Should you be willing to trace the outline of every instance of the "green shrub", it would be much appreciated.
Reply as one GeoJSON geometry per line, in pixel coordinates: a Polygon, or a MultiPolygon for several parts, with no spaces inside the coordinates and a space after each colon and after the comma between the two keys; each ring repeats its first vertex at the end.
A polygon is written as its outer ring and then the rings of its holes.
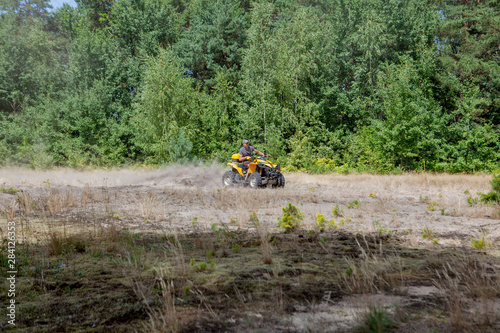
{"type": "Polygon", "coordinates": [[[364,332],[377,333],[388,332],[390,328],[391,328],[395,325],[389,315],[388,311],[382,307],[369,306],[369,311],[366,317],[364,328],[364,332]]]}
{"type": "Polygon", "coordinates": [[[278,217],[278,226],[283,229],[292,231],[301,227],[304,216],[300,211],[299,208],[289,203],[286,207],[282,208],[284,214],[280,217],[278,217]]]}
{"type": "Polygon", "coordinates": [[[316,225],[319,229],[338,228],[334,219],[329,220],[331,221],[326,220],[324,216],[321,214],[317,214],[316,217],[316,225]]]}
{"type": "Polygon", "coordinates": [[[332,209],[332,214],[336,216],[344,216],[344,214],[343,209],[340,208],[338,204],[336,204],[332,209]]]}
{"type": "Polygon", "coordinates": [[[499,203],[500,201],[500,173],[498,174],[493,174],[493,180],[489,182],[492,186],[492,191],[489,192],[485,194],[481,193],[480,196],[480,201],[484,203],[490,203],[494,202],[495,203],[499,203]]]}
{"type": "Polygon", "coordinates": [[[484,249],[488,246],[492,244],[488,242],[485,242],[484,238],[484,234],[480,239],[471,238],[471,244],[473,248],[478,249],[484,249]]]}
{"type": "Polygon", "coordinates": [[[192,161],[193,157],[191,156],[191,152],[193,148],[193,145],[189,138],[184,135],[184,130],[181,128],[176,139],[172,138],[170,140],[169,152],[170,160],[175,163],[186,164],[192,161]]]}
{"type": "Polygon", "coordinates": [[[358,208],[359,206],[359,201],[357,200],[353,200],[355,201],[349,202],[348,207],[349,208],[358,208]]]}

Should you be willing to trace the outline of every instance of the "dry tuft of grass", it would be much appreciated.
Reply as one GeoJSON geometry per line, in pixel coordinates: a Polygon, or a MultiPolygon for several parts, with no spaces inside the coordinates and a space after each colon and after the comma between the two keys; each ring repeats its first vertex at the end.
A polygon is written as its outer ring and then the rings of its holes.
{"type": "Polygon", "coordinates": [[[397,294],[404,294],[406,290],[406,276],[410,273],[407,268],[403,267],[402,259],[397,255],[384,256],[382,242],[380,242],[380,252],[376,253],[370,251],[365,237],[366,250],[356,239],[358,246],[361,251],[361,259],[353,258],[345,258],[347,265],[347,269],[340,274],[342,289],[346,290],[350,295],[357,294],[370,294],[387,291],[397,294]]]}
{"type": "Polygon", "coordinates": [[[9,222],[13,221],[16,215],[17,211],[17,204],[15,200],[13,200],[8,204],[3,206],[1,210],[5,216],[7,221],[8,222],[9,222]]]}
{"type": "Polygon", "coordinates": [[[75,253],[80,253],[85,251],[87,244],[87,240],[80,236],[76,235],[67,236],[58,232],[53,231],[49,233],[47,243],[47,249],[50,256],[63,254],[68,255],[75,253]]]}
{"type": "Polygon", "coordinates": [[[166,271],[161,268],[157,270],[157,280],[161,294],[161,306],[158,308],[153,308],[150,304],[150,296],[152,288],[145,286],[141,283],[136,282],[134,290],[138,296],[146,306],[149,321],[144,326],[145,331],[155,333],[179,332],[179,322],[175,302],[175,292],[173,280],[167,278],[166,271]]]}
{"type": "Polygon", "coordinates": [[[96,200],[94,193],[91,188],[89,184],[87,182],[84,187],[82,192],[81,199],[81,204],[84,205],[85,205],[91,202],[94,203],[96,200]]]}
{"type": "Polygon", "coordinates": [[[69,211],[69,209],[76,206],[76,199],[74,195],[71,191],[64,191],[57,189],[53,188],[47,190],[45,194],[40,198],[39,203],[42,208],[47,212],[52,215],[60,213],[69,211]]]}
{"type": "Polygon", "coordinates": [[[141,199],[140,206],[141,216],[145,219],[149,219],[153,220],[157,218],[160,204],[158,200],[158,198],[157,194],[153,193],[149,193],[141,199]]]}
{"type": "Polygon", "coordinates": [[[32,209],[35,205],[36,207],[36,202],[34,202],[31,196],[28,191],[22,191],[21,193],[17,195],[17,200],[19,204],[20,209],[24,215],[31,215],[32,209]]]}

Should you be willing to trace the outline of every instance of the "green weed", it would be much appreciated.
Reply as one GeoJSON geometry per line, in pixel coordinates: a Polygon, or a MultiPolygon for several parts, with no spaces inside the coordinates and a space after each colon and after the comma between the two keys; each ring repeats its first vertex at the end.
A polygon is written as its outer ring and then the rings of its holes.
{"type": "Polygon", "coordinates": [[[282,208],[283,214],[281,217],[278,217],[278,226],[283,229],[288,230],[294,230],[299,229],[302,223],[304,216],[300,211],[299,208],[289,203],[287,207],[282,208]]]}
{"type": "Polygon", "coordinates": [[[338,204],[336,204],[332,209],[332,214],[336,216],[344,216],[344,214],[343,209],[340,208],[338,204]]]}
{"type": "Polygon", "coordinates": [[[326,220],[324,216],[321,214],[317,214],[316,217],[316,226],[320,229],[336,228],[338,227],[334,219],[329,220],[331,221],[326,220]]]}
{"type": "Polygon", "coordinates": [[[7,189],[3,187],[1,189],[0,187],[0,192],[2,193],[15,194],[21,191],[22,190],[18,190],[14,189],[11,187],[7,189]]]}
{"type": "Polygon", "coordinates": [[[479,199],[478,198],[474,198],[470,196],[468,197],[467,197],[466,201],[467,199],[467,201],[471,206],[479,203],[479,199]]]}
{"type": "Polygon", "coordinates": [[[436,234],[433,233],[432,229],[425,227],[422,232],[421,236],[423,239],[432,240],[436,239],[437,238],[436,234]]]}
{"type": "Polygon", "coordinates": [[[348,208],[355,209],[353,208],[358,208],[359,206],[359,202],[358,200],[354,200],[354,201],[348,203],[348,208]]]}
{"type": "Polygon", "coordinates": [[[427,210],[431,211],[435,211],[437,210],[436,206],[439,206],[439,203],[436,203],[435,202],[431,203],[428,207],[427,205],[427,210]]]}
{"type": "Polygon", "coordinates": [[[488,246],[492,246],[490,242],[485,242],[484,238],[484,234],[480,239],[471,238],[471,244],[473,248],[478,249],[484,249],[488,246]]]}
{"type": "Polygon", "coordinates": [[[490,183],[492,187],[492,191],[489,192],[485,194],[481,193],[479,193],[480,197],[480,201],[484,203],[499,203],[500,201],[500,174],[493,174],[493,179],[490,183]]]}
{"type": "Polygon", "coordinates": [[[425,197],[420,196],[419,199],[420,202],[425,203],[430,203],[430,197],[426,195],[425,197]]]}
{"type": "Polygon", "coordinates": [[[394,327],[394,323],[390,317],[389,313],[385,308],[378,306],[370,306],[369,311],[366,316],[364,327],[364,332],[375,333],[379,333],[388,332],[390,328],[394,327]]]}
{"type": "Polygon", "coordinates": [[[250,214],[249,221],[250,222],[256,227],[260,225],[260,222],[258,217],[256,213],[255,212],[251,212],[250,214]]]}
{"type": "Polygon", "coordinates": [[[392,231],[388,229],[383,228],[380,222],[378,221],[373,221],[374,225],[377,232],[381,234],[383,233],[392,234],[392,231]]]}
{"type": "Polygon", "coordinates": [[[241,246],[236,243],[233,243],[232,246],[232,251],[235,253],[239,253],[241,250],[241,246]]]}

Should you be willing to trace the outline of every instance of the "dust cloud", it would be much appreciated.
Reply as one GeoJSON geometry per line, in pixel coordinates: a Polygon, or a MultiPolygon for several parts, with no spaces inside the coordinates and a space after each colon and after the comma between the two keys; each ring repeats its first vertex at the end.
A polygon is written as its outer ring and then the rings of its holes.
{"type": "Polygon", "coordinates": [[[0,185],[7,188],[11,187],[30,188],[48,185],[82,187],[86,185],[95,186],[114,186],[135,185],[150,186],[148,185],[171,186],[188,186],[215,187],[220,185],[224,168],[216,164],[206,166],[172,166],[156,169],[141,168],[141,169],[79,170],[62,168],[47,170],[35,170],[24,168],[10,168],[0,169],[0,185]]]}

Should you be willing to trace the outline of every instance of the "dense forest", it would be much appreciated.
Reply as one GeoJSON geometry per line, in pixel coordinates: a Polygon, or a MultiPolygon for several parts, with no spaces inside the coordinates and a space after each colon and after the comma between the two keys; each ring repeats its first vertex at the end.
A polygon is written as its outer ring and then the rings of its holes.
{"type": "Polygon", "coordinates": [[[238,150],[243,139],[248,139],[257,149],[268,152],[289,170],[331,171],[394,172],[417,170],[444,172],[490,171],[500,167],[500,6],[497,0],[452,1],[418,0],[77,0],[77,9],[67,5],[52,11],[47,0],[0,0],[0,164],[46,168],[55,166],[80,167],[103,167],[129,165],[161,165],[171,163],[225,161],[238,150]]]}

